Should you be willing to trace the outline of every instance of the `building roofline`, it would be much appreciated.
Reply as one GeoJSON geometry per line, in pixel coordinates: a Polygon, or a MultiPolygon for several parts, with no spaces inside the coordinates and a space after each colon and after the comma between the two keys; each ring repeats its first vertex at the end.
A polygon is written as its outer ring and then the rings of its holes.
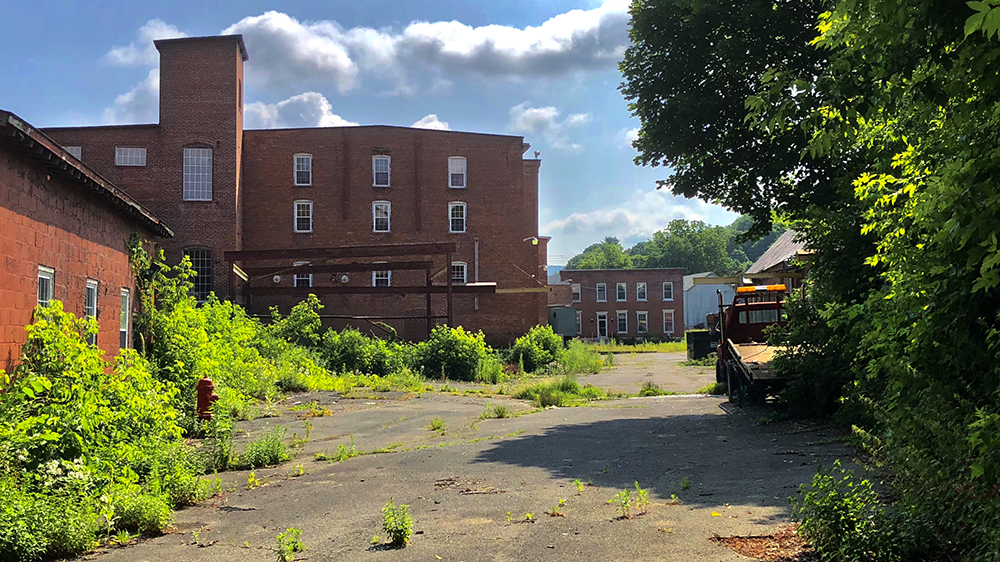
{"type": "Polygon", "coordinates": [[[13,113],[0,109],[0,135],[13,137],[15,143],[19,144],[32,151],[36,160],[41,160],[43,166],[59,172],[89,189],[96,192],[116,208],[162,237],[171,237],[175,234],[169,227],[125,192],[68,153],[64,148],[43,133],[13,113]]]}
{"type": "Polygon", "coordinates": [[[379,128],[402,129],[442,134],[457,134],[470,135],[491,136],[512,139],[523,139],[524,136],[464,131],[432,129],[391,125],[377,124],[373,125],[355,125],[324,127],[294,127],[272,128],[244,128],[244,133],[259,133],[273,131],[292,131],[301,130],[305,131],[322,130],[365,129],[379,128]]]}
{"type": "Polygon", "coordinates": [[[641,268],[619,269],[569,269],[565,267],[559,271],[559,273],[566,272],[646,272],[669,271],[683,271],[683,268],[641,268]]]}
{"type": "Polygon", "coordinates": [[[244,62],[248,61],[248,54],[242,34],[232,34],[230,35],[200,36],[194,37],[185,37],[155,40],[154,45],[159,51],[160,45],[181,43],[226,40],[234,40],[237,42],[242,58],[244,62]]]}
{"type": "Polygon", "coordinates": [[[148,124],[130,124],[108,125],[69,126],[65,127],[39,127],[38,130],[43,131],[63,131],[82,130],[105,129],[128,128],[134,129],[135,128],[158,128],[161,126],[156,123],[150,123],[148,124]]]}

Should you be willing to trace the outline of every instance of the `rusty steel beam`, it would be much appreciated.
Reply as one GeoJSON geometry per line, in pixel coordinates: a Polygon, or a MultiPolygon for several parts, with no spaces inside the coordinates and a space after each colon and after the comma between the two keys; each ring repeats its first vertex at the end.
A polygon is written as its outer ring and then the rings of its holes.
{"type": "MultiPolygon", "coordinates": [[[[430,285],[432,286],[378,287],[326,286],[302,287],[250,287],[250,293],[258,296],[281,295],[300,295],[305,296],[311,293],[318,295],[336,294],[357,295],[369,294],[374,295],[419,294],[448,294],[450,287],[442,285],[430,285]]],[[[455,294],[494,294],[496,290],[496,283],[475,283],[464,285],[456,285],[451,288],[451,292],[455,294]]]]}
{"type": "Polygon", "coordinates": [[[425,269],[433,265],[433,261],[401,261],[399,262],[373,263],[368,264],[360,263],[328,264],[296,266],[243,268],[244,273],[252,277],[265,277],[276,274],[307,273],[360,272],[382,270],[393,270],[400,271],[425,269]]]}
{"type": "Polygon", "coordinates": [[[456,245],[453,241],[445,243],[376,245],[366,246],[349,246],[318,248],[292,248],[284,249],[229,251],[225,252],[225,261],[292,260],[385,257],[419,255],[444,255],[456,252],[456,245]]]}

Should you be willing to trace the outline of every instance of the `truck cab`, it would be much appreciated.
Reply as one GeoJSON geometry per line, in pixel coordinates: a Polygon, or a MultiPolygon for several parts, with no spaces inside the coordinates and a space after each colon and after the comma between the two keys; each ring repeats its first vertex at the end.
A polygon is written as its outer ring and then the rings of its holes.
{"type": "Polygon", "coordinates": [[[785,294],[786,285],[760,285],[754,286],[738,287],[731,306],[723,306],[721,291],[719,297],[720,316],[716,372],[717,382],[725,382],[731,399],[743,400],[747,395],[761,402],[771,390],[784,385],[784,380],[773,372],[769,364],[778,348],[767,343],[766,329],[773,325],[784,325],[788,320],[782,304],[785,294]]]}

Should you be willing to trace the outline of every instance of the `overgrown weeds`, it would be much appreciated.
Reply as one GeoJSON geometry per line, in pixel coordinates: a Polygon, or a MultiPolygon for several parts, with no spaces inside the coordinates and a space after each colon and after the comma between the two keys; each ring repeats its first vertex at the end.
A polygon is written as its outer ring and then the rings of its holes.
{"type": "Polygon", "coordinates": [[[412,518],[408,510],[408,506],[404,504],[396,505],[391,500],[382,508],[383,520],[383,529],[391,545],[399,547],[405,546],[412,535],[413,531],[412,526],[412,518]]]}
{"type": "Polygon", "coordinates": [[[279,426],[266,432],[256,439],[248,443],[243,452],[233,457],[229,464],[230,468],[241,470],[274,466],[290,459],[286,451],[286,446],[282,439],[287,431],[279,426]]]}

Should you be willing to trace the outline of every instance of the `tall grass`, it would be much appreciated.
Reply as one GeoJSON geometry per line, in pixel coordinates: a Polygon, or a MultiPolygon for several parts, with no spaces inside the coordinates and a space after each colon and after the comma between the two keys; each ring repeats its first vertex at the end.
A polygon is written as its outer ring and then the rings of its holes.
{"type": "Polygon", "coordinates": [[[631,345],[623,345],[613,341],[605,343],[588,343],[582,344],[588,348],[599,353],[626,353],[683,352],[687,349],[685,341],[675,342],[661,342],[655,343],[647,342],[631,345]]]}
{"type": "Polygon", "coordinates": [[[598,374],[603,368],[604,360],[601,354],[579,341],[574,340],[569,343],[568,348],[564,351],[559,360],[566,374],[598,374]]]}

